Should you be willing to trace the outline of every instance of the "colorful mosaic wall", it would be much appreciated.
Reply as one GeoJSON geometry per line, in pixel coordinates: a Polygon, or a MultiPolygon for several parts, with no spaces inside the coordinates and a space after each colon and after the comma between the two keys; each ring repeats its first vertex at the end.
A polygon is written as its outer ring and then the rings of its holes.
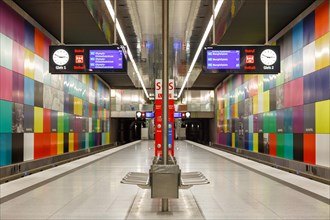
{"type": "Polygon", "coordinates": [[[226,80],[217,90],[218,143],[238,148],[244,148],[255,152],[264,153],[279,157],[330,167],[330,62],[329,1],[325,1],[314,11],[297,24],[276,43],[281,46],[281,60],[282,72],[276,75],[237,75],[226,80]]]}
{"type": "Polygon", "coordinates": [[[48,72],[48,49],[51,42],[43,33],[17,14],[0,0],[0,40],[1,44],[0,69],[0,166],[51,156],[108,143],[110,142],[110,121],[109,117],[110,101],[110,90],[94,76],[88,75],[53,75],[48,72]]]}

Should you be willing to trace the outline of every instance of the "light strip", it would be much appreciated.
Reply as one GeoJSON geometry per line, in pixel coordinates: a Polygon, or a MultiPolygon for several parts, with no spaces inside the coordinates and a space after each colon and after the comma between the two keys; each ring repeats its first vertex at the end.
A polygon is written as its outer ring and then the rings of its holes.
{"type": "MultiPolygon", "coordinates": [[[[149,96],[144,84],[141,76],[134,59],[127,42],[125,37],[122,31],[121,27],[117,18],[116,19],[116,28],[121,39],[124,45],[128,47],[127,48],[128,55],[135,71],[137,74],[139,80],[146,96],[149,98],[149,96]]],[[[115,18],[115,13],[110,1],[111,0],[104,0],[105,3],[111,16],[114,22],[115,18]]]]}
{"type": "MultiPolygon", "coordinates": [[[[213,15],[212,15],[209,22],[204,34],[202,38],[198,48],[196,52],[192,62],[188,71],[185,78],[179,93],[177,97],[178,98],[180,97],[188,80],[196,62],[200,53],[202,48],[211,29],[213,24],[213,15]]],[[[224,0],[218,0],[218,1],[214,10],[215,11],[214,14],[215,18],[216,18],[218,14],[222,4],[223,4],[224,0]]]]}

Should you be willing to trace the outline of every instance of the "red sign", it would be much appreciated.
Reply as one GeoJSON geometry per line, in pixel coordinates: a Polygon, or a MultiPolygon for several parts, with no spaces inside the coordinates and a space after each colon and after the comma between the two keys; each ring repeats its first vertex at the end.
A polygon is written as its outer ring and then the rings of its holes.
{"type": "Polygon", "coordinates": [[[249,64],[253,64],[254,62],[254,55],[246,55],[246,63],[249,64]]]}
{"type": "MultiPolygon", "coordinates": [[[[159,156],[158,155],[162,156],[162,80],[160,79],[156,79],[155,90],[155,103],[154,107],[155,117],[155,156],[159,156]]],[[[168,88],[169,88],[168,113],[168,122],[172,124],[171,128],[172,130],[172,140],[167,142],[172,143],[168,148],[168,153],[174,156],[174,80],[170,78],[168,88]]]]}

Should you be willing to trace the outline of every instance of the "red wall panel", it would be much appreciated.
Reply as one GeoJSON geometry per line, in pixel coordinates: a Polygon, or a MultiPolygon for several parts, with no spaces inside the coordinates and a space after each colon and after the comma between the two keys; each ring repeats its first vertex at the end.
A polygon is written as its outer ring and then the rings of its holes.
{"type": "Polygon", "coordinates": [[[47,133],[51,132],[51,110],[47,109],[43,109],[43,132],[47,133]]]}
{"type": "Polygon", "coordinates": [[[315,134],[306,134],[305,132],[303,139],[304,143],[303,150],[304,162],[312,164],[315,164],[316,159],[315,148],[316,148],[315,145],[316,140],[315,138],[315,134]]]}
{"type": "Polygon", "coordinates": [[[78,134],[80,133],[74,133],[74,151],[77,151],[79,148],[79,139],[78,134]]]}
{"type": "Polygon", "coordinates": [[[58,140],[56,139],[58,139],[57,135],[58,137],[57,133],[51,133],[50,148],[50,154],[51,156],[56,155],[57,155],[57,144],[58,140]]]}
{"type": "Polygon", "coordinates": [[[34,136],[34,159],[45,158],[43,157],[51,156],[51,150],[50,146],[51,140],[51,133],[35,133],[34,136]]]}
{"type": "Polygon", "coordinates": [[[269,154],[273,156],[276,156],[276,133],[270,133],[269,136],[269,141],[270,149],[269,154]]]}

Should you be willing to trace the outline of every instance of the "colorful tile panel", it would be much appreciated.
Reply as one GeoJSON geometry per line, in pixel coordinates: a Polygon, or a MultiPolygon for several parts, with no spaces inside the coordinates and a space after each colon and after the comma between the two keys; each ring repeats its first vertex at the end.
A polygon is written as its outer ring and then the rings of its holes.
{"type": "Polygon", "coordinates": [[[43,32],[36,28],[20,16],[5,3],[0,1],[0,115],[0,166],[27,161],[79,150],[97,145],[110,143],[109,127],[110,119],[107,115],[111,109],[109,101],[110,91],[98,78],[92,75],[53,75],[48,72],[49,46],[52,42],[43,32]]]}
{"type": "Polygon", "coordinates": [[[276,75],[259,75],[255,76],[239,75],[234,75],[225,80],[217,91],[218,97],[217,109],[219,113],[217,125],[219,129],[217,131],[220,143],[237,148],[244,148],[256,152],[263,153],[292,160],[329,167],[330,161],[330,66],[330,45],[329,18],[330,2],[326,0],[314,11],[308,15],[299,22],[277,42],[281,49],[281,58],[282,72],[276,75]],[[237,127],[239,122],[243,124],[244,136],[238,140],[238,131],[237,127]],[[231,144],[225,141],[231,136],[231,144]],[[233,126],[232,130],[228,124],[233,126]]]}

